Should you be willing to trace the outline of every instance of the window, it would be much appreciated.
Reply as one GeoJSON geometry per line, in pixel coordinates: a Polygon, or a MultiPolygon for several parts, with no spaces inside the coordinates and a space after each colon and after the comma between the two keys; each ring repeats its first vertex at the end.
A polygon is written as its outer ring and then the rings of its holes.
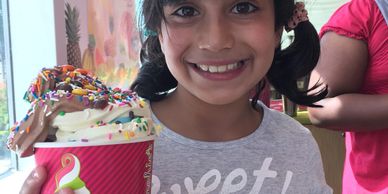
{"type": "Polygon", "coordinates": [[[13,109],[9,107],[9,103],[12,95],[11,85],[12,83],[10,75],[10,68],[11,70],[10,61],[10,56],[8,19],[7,0],[1,0],[0,7],[0,179],[6,176],[14,166],[15,162],[13,162],[14,158],[11,153],[8,149],[6,145],[7,139],[9,132],[9,124],[12,117],[13,109]]]}

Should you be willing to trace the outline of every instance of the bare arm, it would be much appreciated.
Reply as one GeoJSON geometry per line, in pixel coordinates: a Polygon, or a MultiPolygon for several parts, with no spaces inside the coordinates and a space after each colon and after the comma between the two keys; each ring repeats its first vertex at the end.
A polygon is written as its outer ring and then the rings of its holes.
{"type": "Polygon", "coordinates": [[[318,81],[329,85],[329,97],[316,104],[319,104],[325,107],[321,108],[308,108],[311,122],[315,125],[332,129],[353,129],[357,131],[368,131],[388,128],[388,95],[368,95],[356,93],[361,88],[364,78],[364,74],[368,64],[368,56],[367,45],[362,41],[338,35],[333,32],[328,32],[321,38],[321,56],[317,66],[311,75],[310,82],[310,88],[318,81]]]}

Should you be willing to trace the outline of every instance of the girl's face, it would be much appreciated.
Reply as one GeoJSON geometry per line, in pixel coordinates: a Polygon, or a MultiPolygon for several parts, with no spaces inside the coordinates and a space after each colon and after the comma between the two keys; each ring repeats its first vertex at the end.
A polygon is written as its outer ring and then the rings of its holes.
{"type": "Polygon", "coordinates": [[[249,91],[264,77],[271,65],[274,55],[274,50],[279,44],[281,33],[275,30],[274,6],[272,0],[182,0],[169,3],[163,8],[166,20],[162,23],[159,38],[162,50],[165,55],[166,61],[169,69],[178,82],[178,91],[183,89],[205,102],[212,104],[228,104],[248,95],[249,91]]]}

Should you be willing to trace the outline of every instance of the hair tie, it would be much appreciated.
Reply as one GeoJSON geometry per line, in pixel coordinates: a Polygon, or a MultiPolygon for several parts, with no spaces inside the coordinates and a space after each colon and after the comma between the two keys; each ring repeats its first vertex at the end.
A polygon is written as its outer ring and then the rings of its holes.
{"type": "Polygon", "coordinates": [[[294,12],[293,10],[293,15],[288,22],[285,27],[285,30],[288,32],[296,28],[299,23],[301,22],[308,21],[309,19],[307,15],[309,14],[305,8],[305,4],[302,2],[296,2],[295,5],[294,12]]]}
{"type": "Polygon", "coordinates": [[[135,7],[136,19],[137,29],[142,32],[143,37],[147,38],[151,36],[156,36],[158,35],[157,32],[146,27],[142,10],[143,6],[144,0],[135,0],[135,7]]]}
{"type": "Polygon", "coordinates": [[[149,29],[144,28],[143,30],[143,34],[145,37],[156,36],[158,35],[157,32],[154,31],[149,29]]]}

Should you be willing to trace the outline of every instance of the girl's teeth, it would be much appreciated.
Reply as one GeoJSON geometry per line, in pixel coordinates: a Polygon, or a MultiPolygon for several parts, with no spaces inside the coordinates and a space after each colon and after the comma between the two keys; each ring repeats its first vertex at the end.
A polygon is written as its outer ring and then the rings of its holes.
{"type": "Polygon", "coordinates": [[[213,73],[218,72],[218,70],[217,66],[209,66],[209,72],[213,73]]]}
{"type": "Polygon", "coordinates": [[[235,64],[231,64],[227,65],[227,69],[230,70],[238,68],[237,67],[237,63],[233,63],[235,64]]]}
{"type": "Polygon", "coordinates": [[[208,71],[208,66],[204,65],[199,65],[199,68],[204,71],[208,71]]]}
{"type": "Polygon", "coordinates": [[[234,64],[222,65],[223,66],[207,65],[202,64],[196,65],[196,66],[203,71],[205,71],[213,73],[221,73],[236,69],[239,67],[238,63],[232,63],[234,64]]]}
{"type": "Polygon", "coordinates": [[[218,69],[218,72],[225,72],[227,70],[227,66],[220,66],[216,69],[218,69]]]}

